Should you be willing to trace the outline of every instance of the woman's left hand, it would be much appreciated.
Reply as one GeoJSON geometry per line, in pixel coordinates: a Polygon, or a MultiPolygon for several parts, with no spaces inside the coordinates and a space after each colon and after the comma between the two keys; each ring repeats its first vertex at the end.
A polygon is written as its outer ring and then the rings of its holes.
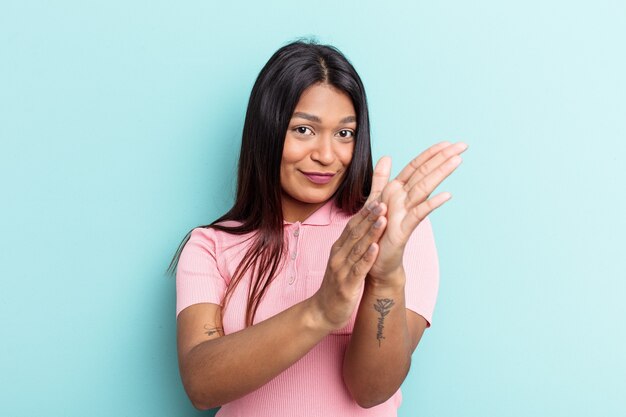
{"type": "Polygon", "coordinates": [[[379,241],[379,254],[368,275],[368,279],[378,285],[399,285],[405,283],[393,281],[397,277],[403,280],[402,260],[406,243],[414,230],[424,218],[451,198],[451,193],[444,192],[428,199],[433,190],[458,167],[462,160],[459,154],[467,150],[467,145],[462,142],[456,143],[442,142],[432,146],[411,161],[396,178],[389,182],[391,163],[390,158],[384,157],[379,160],[375,168],[371,192],[368,201],[379,200],[387,205],[387,224],[385,232],[379,241]]]}

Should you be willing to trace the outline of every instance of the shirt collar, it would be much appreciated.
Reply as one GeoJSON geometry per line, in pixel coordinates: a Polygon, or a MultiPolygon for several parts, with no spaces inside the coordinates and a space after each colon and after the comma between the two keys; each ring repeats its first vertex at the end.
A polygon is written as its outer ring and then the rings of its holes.
{"type": "MultiPolygon", "coordinates": [[[[301,224],[306,225],[312,225],[321,226],[328,225],[331,223],[335,209],[334,198],[332,198],[313,213],[306,219],[301,222],[301,224]]],[[[285,221],[284,220],[284,224],[293,224],[293,223],[285,221]]]]}

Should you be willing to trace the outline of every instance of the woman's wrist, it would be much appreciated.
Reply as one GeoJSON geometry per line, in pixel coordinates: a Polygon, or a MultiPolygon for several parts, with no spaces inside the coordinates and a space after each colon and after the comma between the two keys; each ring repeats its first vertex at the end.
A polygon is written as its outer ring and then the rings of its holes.
{"type": "Polygon", "coordinates": [[[400,267],[381,276],[369,274],[365,282],[366,288],[371,292],[382,295],[389,293],[393,293],[404,292],[404,289],[406,281],[406,275],[403,267],[400,267]]]}
{"type": "Polygon", "coordinates": [[[333,325],[329,319],[326,313],[320,304],[316,293],[315,295],[304,300],[302,304],[306,312],[305,315],[305,323],[307,328],[315,332],[319,332],[327,334],[336,329],[337,326],[333,325]]]}

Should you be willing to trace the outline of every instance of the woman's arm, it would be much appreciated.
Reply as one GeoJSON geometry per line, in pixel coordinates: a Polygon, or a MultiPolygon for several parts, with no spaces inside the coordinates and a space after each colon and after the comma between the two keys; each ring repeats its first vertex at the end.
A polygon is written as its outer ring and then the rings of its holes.
{"type": "Polygon", "coordinates": [[[215,304],[195,304],[180,312],[177,324],[179,361],[180,372],[185,389],[194,406],[199,409],[207,409],[216,407],[236,399],[260,387],[299,359],[317,344],[330,330],[316,313],[316,309],[311,298],[303,301],[269,319],[224,337],[220,321],[209,319],[217,315],[221,307],[215,304]]]}
{"type": "Polygon", "coordinates": [[[411,356],[418,344],[427,325],[426,319],[406,308],[404,286],[392,287],[378,287],[367,280],[349,345],[344,360],[344,379],[354,399],[361,407],[368,408],[379,404],[390,398],[398,389],[404,380],[410,368],[411,356]]]}
{"type": "Polygon", "coordinates": [[[194,406],[200,409],[212,408],[234,400],[262,386],[303,356],[331,331],[345,326],[356,308],[365,278],[378,255],[378,242],[385,228],[385,204],[377,202],[364,208],[350,220],[339,239],[333,244],[326,273],[320,289],[315,295],[268,319],[232,334],[224,335],[221,327],[220,306],[208,303],[192,305],[179,313],[177,324],[177,335],[180,372],[185,389],[194,406]]]}
{"type": "MultiPolygon", "coordinates": [[[[372,194],[388,205],[387,228],[379,243],[380,248],[378,257],[367,278],[351,339],[346,352],[343,369],[344,380],[354,399],[363,407],[372,407],[389,399],[402,384],[410,368],[411,357],[427,325],[423,317],[405,308],[405,289],[406,277],[402,262],[405,247],[412,233],[428,214],[448,200],[448,196],[444,192],[427,200],[431,192],[448,176],[454,171],[461,161],[459,156],[468,146],[462,143],[451,145],[447,142],[442,142],[430,148],[416,158],[390,183],[380,177],[373,183],[372,194]]],[[[388,180],[389,161],[383,161],[388,180]]]]}

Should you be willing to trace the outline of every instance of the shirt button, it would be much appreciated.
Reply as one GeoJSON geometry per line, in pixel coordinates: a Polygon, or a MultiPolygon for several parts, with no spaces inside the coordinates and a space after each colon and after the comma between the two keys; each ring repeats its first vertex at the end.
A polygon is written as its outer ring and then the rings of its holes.
{"type": "Polygon", "coordinates": [[[295,252],[293,254],[292,252],[291,259],[294,260],[295,260],[297,255],[295,252]]]}
{"type": "Polygon", "coordinates": [[[289,283],[290,285],[294,283],[295,279],[295,277],[294,276],[290,276],[289,281],[289,283]]]}
{"type": "Polygon", "coordinates": [[[295,230],[293,234],[294,237],[298,237],[299,235],[299,230],[295,230]]]}

